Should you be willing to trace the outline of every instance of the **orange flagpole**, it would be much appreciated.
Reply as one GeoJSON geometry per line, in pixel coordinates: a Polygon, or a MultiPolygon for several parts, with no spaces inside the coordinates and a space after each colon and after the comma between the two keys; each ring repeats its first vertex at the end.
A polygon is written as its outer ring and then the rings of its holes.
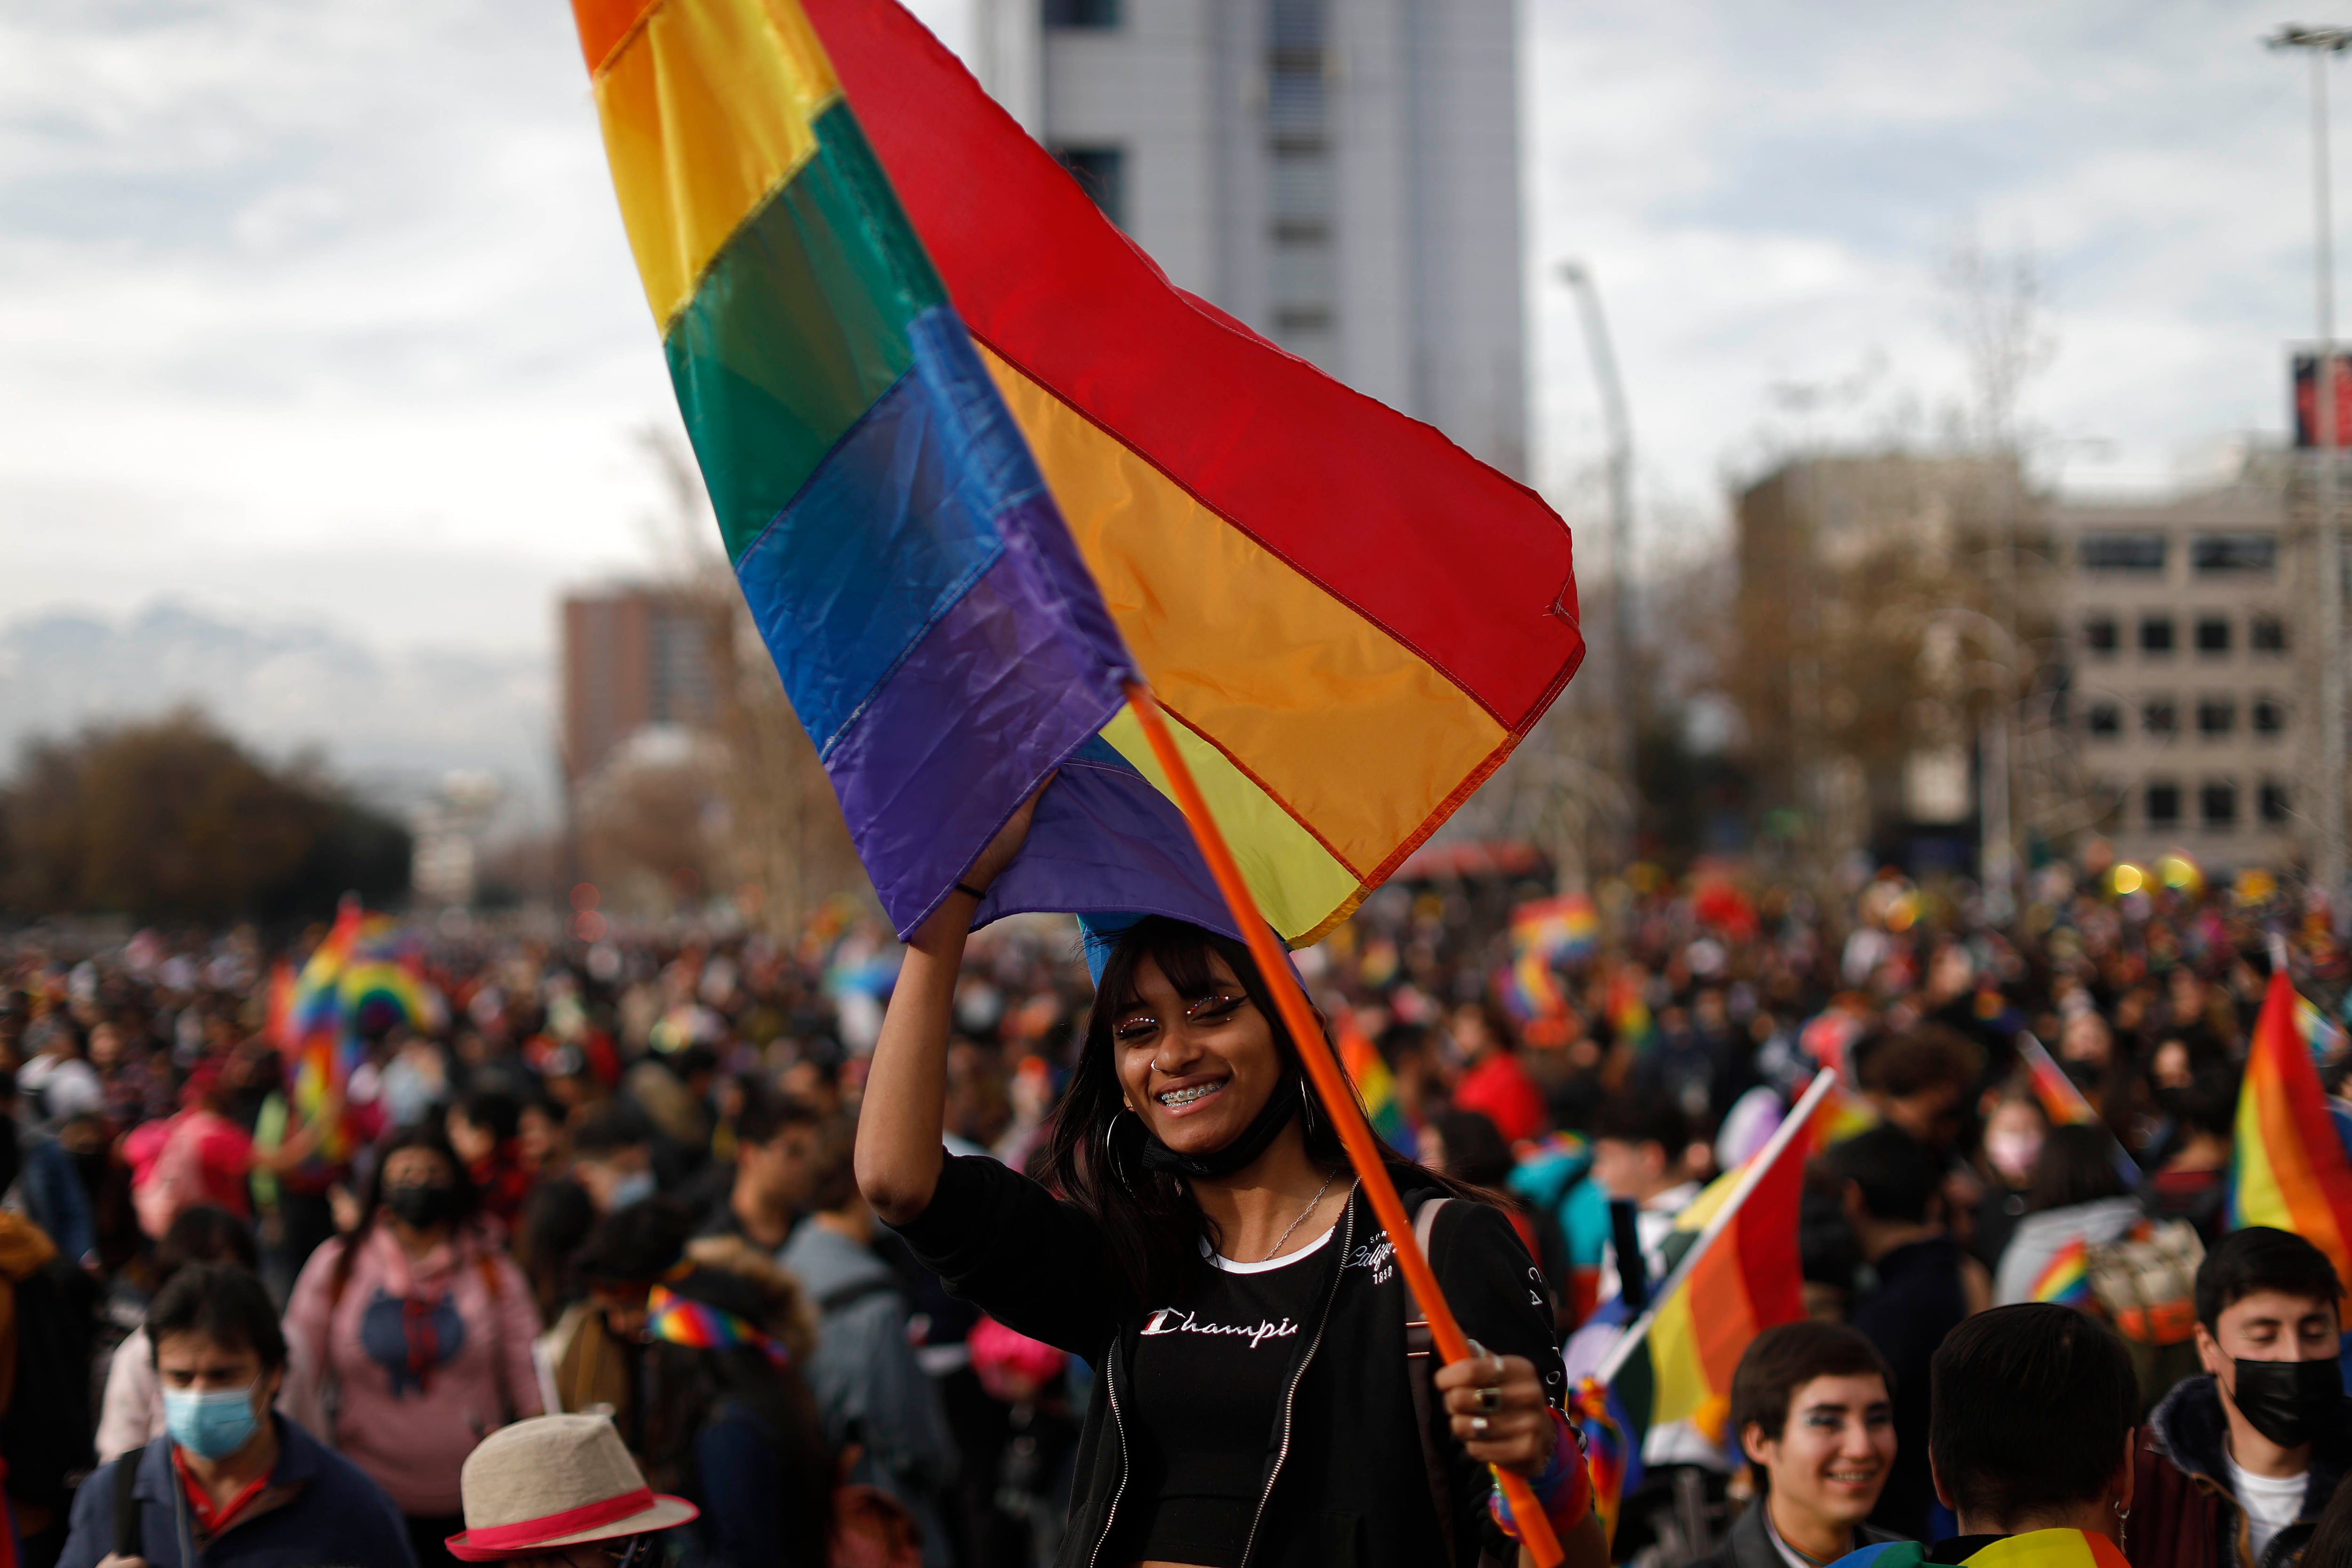
{"type": "MultiPolygon", "coordinates": [[[[1437,1352],[1448,1363],[1469,1356],[1469,1343],[1447,1305],[1388,1173],[1377,1141],[1290,968],[1286,951],[1263,918],[1155,701],[1141,682],[1129,682],[1126,694],[1187,822],[1269,988],[1309,1077],[1326,1107],[1408,1283],[1427,1318],[1437,1352]]],[[[1515,1472],[1494,1468],[1527,1548],[1543,1568],[1557,1568],[1564,1555],[1549,1521],[1525,1479],[1515,1472]]]]}

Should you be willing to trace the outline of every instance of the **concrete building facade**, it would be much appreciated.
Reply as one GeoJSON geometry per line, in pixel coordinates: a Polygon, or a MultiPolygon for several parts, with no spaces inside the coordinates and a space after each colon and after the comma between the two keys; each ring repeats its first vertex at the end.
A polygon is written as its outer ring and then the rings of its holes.
{"type": "Polygon", "coordinates": [[[1514,475],[1524,472],[1527,438],[1514,0],[980,0],[975,17],[975,68],[994,95],[1056,156],[1171,279],[1363,393],[1437,426],[1479,458],[1514,475]]]}
{"type": "Polygon", "coordinates": [[[2256,865],[2284,869],[2305,848],[2303,784],[2315,763],[2315,723],[2303,694],[2317,689],[2303,612],[2312,599],[2308,542],[2291,524],[2289,499],[2283,485],[2252,479],[2168,501],[2062,504],[2050,511],[2064,566],[2061,581],[2070,712],[2081,769],[2113,807],[2103,827],[2122,856],[2139,860],[2184,847],[2210,868],[2256,865]]]}

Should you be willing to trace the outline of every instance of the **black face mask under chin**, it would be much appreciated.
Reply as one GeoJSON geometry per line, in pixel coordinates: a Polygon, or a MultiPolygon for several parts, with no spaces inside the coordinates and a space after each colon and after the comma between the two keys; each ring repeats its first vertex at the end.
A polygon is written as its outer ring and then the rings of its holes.
{"type": "Polygon", "coordinates": [[[2258,1434],[2284,1448],[2301,1447],[2341,1422],[2345,1397],[2338,1357],[2292,1362],[2234,1360],[2233,1404],[2258,1434]]]}
{"type": "Polygon", "coordinates": [[[1294,1077],[1286,1074],[1252,1122],[1230,1144],[1200,1156],[1184,1155],[1169,1148],[1148,1131],[1144,1133],[1141,1162],[1146,1171],[1193,1178],[1218,1178],[1233,1174],[1248,1166],[1262,1155],[1300,1109],[1301,1101],[1294,1077]]]}

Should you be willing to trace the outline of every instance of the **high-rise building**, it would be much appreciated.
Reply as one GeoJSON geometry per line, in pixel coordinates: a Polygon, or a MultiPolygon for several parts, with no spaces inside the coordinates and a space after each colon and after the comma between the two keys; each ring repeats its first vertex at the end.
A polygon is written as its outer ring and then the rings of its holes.
{"type": "Polygon", "coordinates": [[[562,607],[562,764],[567,789],[575,789],[628,742],[650,727],[703,728],[714,721],[713,624],[708,602],[677,591],[630,585],[566,595],[562,607]]]}
{"type": "Polygon", "coordinates": [[[1475,456],[1514,475],[1525,470],[1526,414],[1514,0],[975,0],[972,65],[986,85],[1175,282],[1359,390],[1439,428],[1475,456]]]}

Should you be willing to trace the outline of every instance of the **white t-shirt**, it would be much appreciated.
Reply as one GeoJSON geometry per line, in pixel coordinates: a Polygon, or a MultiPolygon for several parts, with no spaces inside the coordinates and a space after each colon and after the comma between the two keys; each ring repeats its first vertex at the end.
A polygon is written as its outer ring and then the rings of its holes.
{"type": "Polygon", "coordinates": [[[2231,1489],[2249,1521],[2251,1552],[2257,1563],[2276,1534],[2299,1518],[2307,1488],[2307,1474],[2278,1479],[2256,1476],[2243,1469],[2225,1452],[2231,1489]]]}

